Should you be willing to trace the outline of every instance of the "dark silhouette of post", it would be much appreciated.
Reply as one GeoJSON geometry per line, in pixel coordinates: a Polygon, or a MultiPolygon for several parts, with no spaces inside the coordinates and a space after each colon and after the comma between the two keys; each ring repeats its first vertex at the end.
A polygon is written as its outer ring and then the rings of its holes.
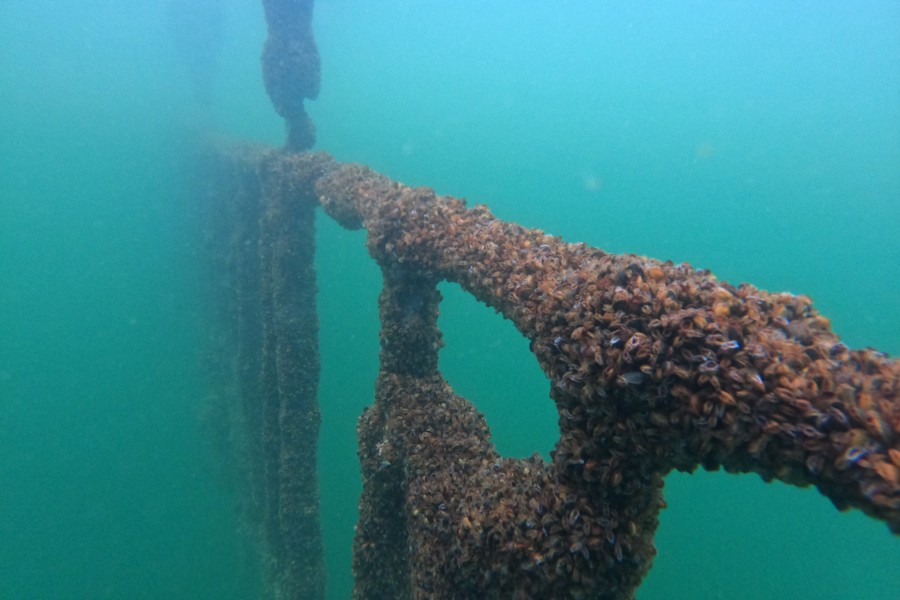
{"type": "Polygon", "coordinates": [[[268,27],[268,35],[262,55],[262,66],[265,88],[276,111],[285,119],[287,134],[285,146],[288,150],[301,151],[310,149],[315,144],[315,128],[304,107],[304,99],[314,99],[318,95],[320,84],[320,62],[311,27],[313,0],[262,0],[268,27]]]}

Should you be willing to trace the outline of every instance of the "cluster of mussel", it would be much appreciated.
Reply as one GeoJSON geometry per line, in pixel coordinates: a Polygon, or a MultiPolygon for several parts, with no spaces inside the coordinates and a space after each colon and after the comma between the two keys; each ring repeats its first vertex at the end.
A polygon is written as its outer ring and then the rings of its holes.
{"type": "Polygon", "coordinates": [[[661,503],[660,478],[648,494],[644,490],[626,507],[600,502],[558,477],[555,468],[537,456],[522,460],[500,458],[494,449],[485,422],[470,403],[452,393],[439,375],[417,378],[381,374],[376,406],[366,412],[360,424],[361,452],[365,488],[355,546],[357,596],[361,598],[392,597],[445,598],[629,598],[648,568],[655,551],[651,541],[661,503]],[[395,581],[396,573],[405,573],[404,581],[395,581]]]}
{"type": "MultiPolygon", "coordinates": [[[[848,350],[805,296],[767,293],[748,285],[731,286],[706,271],[632,255],[613,255],[495,219],[484,207],[466,208],[464,202],[396,184],[361,167],[347,165],[328,169],[315,185],[323,207],[346,225],[367,227],[369,250],[385,269],[403,269],[429,281],[452,280],[511,320],[526,337],[551,383],[551,394],[558,406],[560,435],[550,462],[501,460],[491,446],[484,422],[469,416],[471,405],[414,377],[405,391],[378,392],[378,432],[360,433],[384,444],[370,444],[372,483],[378,469],[402,469],[390,485],[402,487],[402,526],[407,533],[411,594],[416,597],[467,597],[467,581],[489,597],[630,597],[654,554],[652,539],[662,502],[662,476],[673,469],[724,468],[800,485],[814,484],[840,508],[856,507],[900,530],[900,363],[872,350],[848,350]],[[392,459],[382,466],[377,452],[392,447],[392,459]]],[[[378,532],[361,521],[361,540],[377,547],[378,532]]],[[[382,340],[408,334],[385,323],[382,340]]],[[[362,502],[397,494],[386,487],[362,502]]]]}

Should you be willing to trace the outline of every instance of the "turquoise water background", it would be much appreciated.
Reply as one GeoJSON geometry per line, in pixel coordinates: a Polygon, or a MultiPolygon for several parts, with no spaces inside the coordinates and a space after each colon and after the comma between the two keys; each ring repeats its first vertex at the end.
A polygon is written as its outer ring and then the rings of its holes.
{"type": "MultiPolygon", "coordinates": [[[[314,26],[322,61],[322,93],[308,108],[318,128],[318,147],[342,160],[362,162],[400,181],[488,204],[497,216],[615,252],[632,252],[711,268],[721,279],[810,295],[848,345],[900,353],[900,5],[895,2],[418,2],[318,1],[314,26]]],[[[217,61],[189,61],[180,53],[164,1],[0,2],[0,598],[254,598],[259,574],[241,531],[234,490],[208,427],[210,398],[218,389],[207,373],[211,309],[204,303],[202,235],[198,211],[184,183],[194,145],[209,131],[279,144],[284,134],[260,84],[259,57],[266,29],[258,3],[193,1],[197,10],[223,10],[221,38],[211,15],[195,22],[190,52],[217,56],[217,61]],[[209,107],[199,104],[187,64],[200,64],[212,84],[209,107]]],[[[884,599],[900,597],[900,539],[858,512],[840,513],[813,490],[764,483],[755,475],[698,474],[668,476],[656,560],[638,599],[884,599]]],[[[318,252],[322,354],[320,471],[330,599],[349,598],[351,541],[360,486],[355,451],[355,419],[372,397],[377,364],[377,305],[380,275],[364,250],[364,233],[344,231],[321,215],[318,252]]],[[[514,457],[549,452],[556,438],[556,418],[545,379],[514,328],[452,286],[443,287],[441,368],[454,386],[485,413],[501,452],[514,457]]]]}

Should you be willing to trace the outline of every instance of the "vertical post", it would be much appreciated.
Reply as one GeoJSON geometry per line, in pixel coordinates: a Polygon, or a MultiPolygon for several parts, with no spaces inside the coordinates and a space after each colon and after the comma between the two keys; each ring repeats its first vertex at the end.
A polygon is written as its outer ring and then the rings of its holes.
{"type": "Polygon", "coordinates": [[[262,0],[269,33],[261,56],[265,88],[276,111],[285,119],[287,134],[284,148],[290,153],[270,155],[259,167],[263,205],[260,223],[260,241],[262,348],[260,376],[260,398],[264,417],[261,424],[265,498],[264,518],[273,587],[276,598],[318,600],[324,597],[325,577],[316,467],[316,450],[320,417],[317,400],[319,367],[314,258],[314,198],[299,192],[290,175],[291,152],[310,150],[315,141],[315,127],[304,109],[304,100],[317,97],[320,83],[320,63],[311,28],[313,0],[262,0]]]}
{"type": "Polygon", "coordinates": [[[384,283],[379,303],[381,323],[381,366],[376,388],[376,404],[365,411],[358,423],[359,449],[363,480],[363,490],[360,502],[360,516],[354,543],[354,599],[359,600],[381,599],[410,600],[414,597],[411,578],[416,574],[410,560],[410,538],[407,493],[410,477],[415,477],[401,458],[410,452],[402,430],[396,424],[423,410],[420,401],[426,406],[439,400],[429,392],[443,388],[438,369],[438,349],[441,344],[441,334],[437,327],[438,307],[441,298],[435,280],[393,265],[383,265],[384,283]]]}
{"type": "Polygon", "coordinates": [[[316,453],[320,416],[317,399],[319,367],[314,260],[314,220],[315,198],[301,188],[289,174],[291,161],[299,155],[273,153],[262,159],[259,168],[262,194],[259,243],[262,337],[260,391],[262,410],[262,443],[265,497],[265,532],[270,560],[271,576],[276,598],[296,600],[320,600],[324,598],[325,574],[319,506],[316,453]]]}
{"type": "Polygon", "coordinates": [[[313,0],[262,0],[268,27],[268,35],[262,55],[262,66],[265,88],[276,111],[285,119],[287,131],[286,148],[295,151],[309,150],[315,144],[315,128],[304,108],[304,99],[313,99],[318,95],[320,83],[320,62],[311,27],[313,0]]]}

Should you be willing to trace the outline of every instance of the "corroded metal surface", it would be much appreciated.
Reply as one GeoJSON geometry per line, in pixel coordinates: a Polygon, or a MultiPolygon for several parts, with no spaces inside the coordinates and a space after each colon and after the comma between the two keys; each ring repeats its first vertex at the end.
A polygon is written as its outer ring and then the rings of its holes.
{"type": "Polygon", "coordinates": [[[755,473],[795,485],[814,485],[840,508],[856,507],[900,533],[900,363],[874,350],[848,350],[806,297],[773,293],[719,281],[707,271],[633,255],[613,255],[494,218],[485,207],[467,208],[463,201],[403,186],[358,165],[342,165],[322,154],[290,155],[274,153],[264,157],[299,190],[312,189],[326,212],[346,227],[368,230],[368,249],[385,272],[381,308],[382,363],[374,403],[360,419],[359,434],[364,487],[355,550],[356,598],[631,598],[651,563],[664,475],[672,470],[715,469],[755,473]],[[549,463],[536,456],[525,460],[504,459],[494,450],[485,420],[470,403],[454,394],[437,370],[439,295],[435,286],[441,280],[453,281],[507,318],[530,340],[532,350],[548,378],[559,415],[560,436],[549,463]]]}

